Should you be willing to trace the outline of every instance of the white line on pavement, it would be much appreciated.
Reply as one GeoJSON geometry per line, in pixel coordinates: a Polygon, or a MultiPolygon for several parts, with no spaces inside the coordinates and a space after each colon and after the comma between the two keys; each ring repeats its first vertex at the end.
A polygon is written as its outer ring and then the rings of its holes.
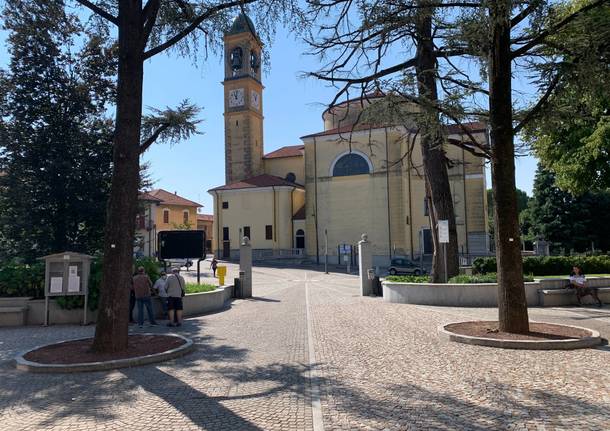
{"type": "Polygon", "coordinates": [[[309,284],[307,276],[305,272],[305,285],[306,307],[308,342],[309,376],[311,391],[311,402],[313,422],[313,431],[324,431],[324,427],[322,413],[320,398],[320,388],[317,380],[318,374],[317,370],[315,368],[315,352],[313,332],[309,300],[309,284]]]}

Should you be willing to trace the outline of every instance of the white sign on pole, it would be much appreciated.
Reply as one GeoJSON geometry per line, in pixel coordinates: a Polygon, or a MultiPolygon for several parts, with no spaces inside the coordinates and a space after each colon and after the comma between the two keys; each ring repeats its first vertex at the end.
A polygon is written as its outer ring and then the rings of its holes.
{"type": "Polygon", "coordinates": [[[439,220],[438,223],[438,232],[439,242],[442,243],[449,243],[449,229],[448,220],[439,220]]]}

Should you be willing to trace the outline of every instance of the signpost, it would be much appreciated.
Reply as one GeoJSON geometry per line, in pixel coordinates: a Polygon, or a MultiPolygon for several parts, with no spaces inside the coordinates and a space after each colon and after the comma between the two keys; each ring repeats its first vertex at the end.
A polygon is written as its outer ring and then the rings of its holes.
{"type": "Polygon", "coordinates": [[[447,265],[446,244],[449,243],[449,224],[448,220],[439,220],[437,225],[439,242],[443,244],[444,269],[445,282],[448,282],[447,265]]]}

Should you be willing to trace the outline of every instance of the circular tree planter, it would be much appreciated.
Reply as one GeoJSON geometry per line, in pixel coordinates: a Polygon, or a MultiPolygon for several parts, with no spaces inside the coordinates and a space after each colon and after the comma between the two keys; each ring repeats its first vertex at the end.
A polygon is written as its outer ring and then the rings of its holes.
{"type": "Polygon", "coordinates": [[[466,344],[500,348],[538,350],[568,350],[586,348],[600,345],[602,340],[598,331],[580,327],[545,323],[530,322],[530,332],[526,334],[517,334],[498,332],[498,321],[467,321],[447,324],[439,326],[439,332],[441,337],[452,341],[466,344]]]}
{"type": "Polygon", "coordinates": [[[194,349],[194,344],[192,340],[177,334],[160,334],[144,333],[129,335],[129,348],[125,351],[112,354],[96,354],[89,351],[93,338],[84,338],[64,341],[37,347],[20,354],[15,358],[17,369],[40,373],[64,373],[98,371],[143,365],[165,361],[185,355],[194,349]]]}

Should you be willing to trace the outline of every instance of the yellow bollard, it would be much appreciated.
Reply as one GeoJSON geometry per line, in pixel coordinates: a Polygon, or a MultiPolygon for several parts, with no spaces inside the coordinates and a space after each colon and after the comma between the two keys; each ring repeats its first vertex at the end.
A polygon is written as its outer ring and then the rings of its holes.
{"type": "Polygon", "coordinates": [[[217,266],[217,275],[219,279],[219,285],[222,286],[225,284],[224,280],[227,273],[227,267],[225,266],[219,266],[221,265],[217,266]]]}

